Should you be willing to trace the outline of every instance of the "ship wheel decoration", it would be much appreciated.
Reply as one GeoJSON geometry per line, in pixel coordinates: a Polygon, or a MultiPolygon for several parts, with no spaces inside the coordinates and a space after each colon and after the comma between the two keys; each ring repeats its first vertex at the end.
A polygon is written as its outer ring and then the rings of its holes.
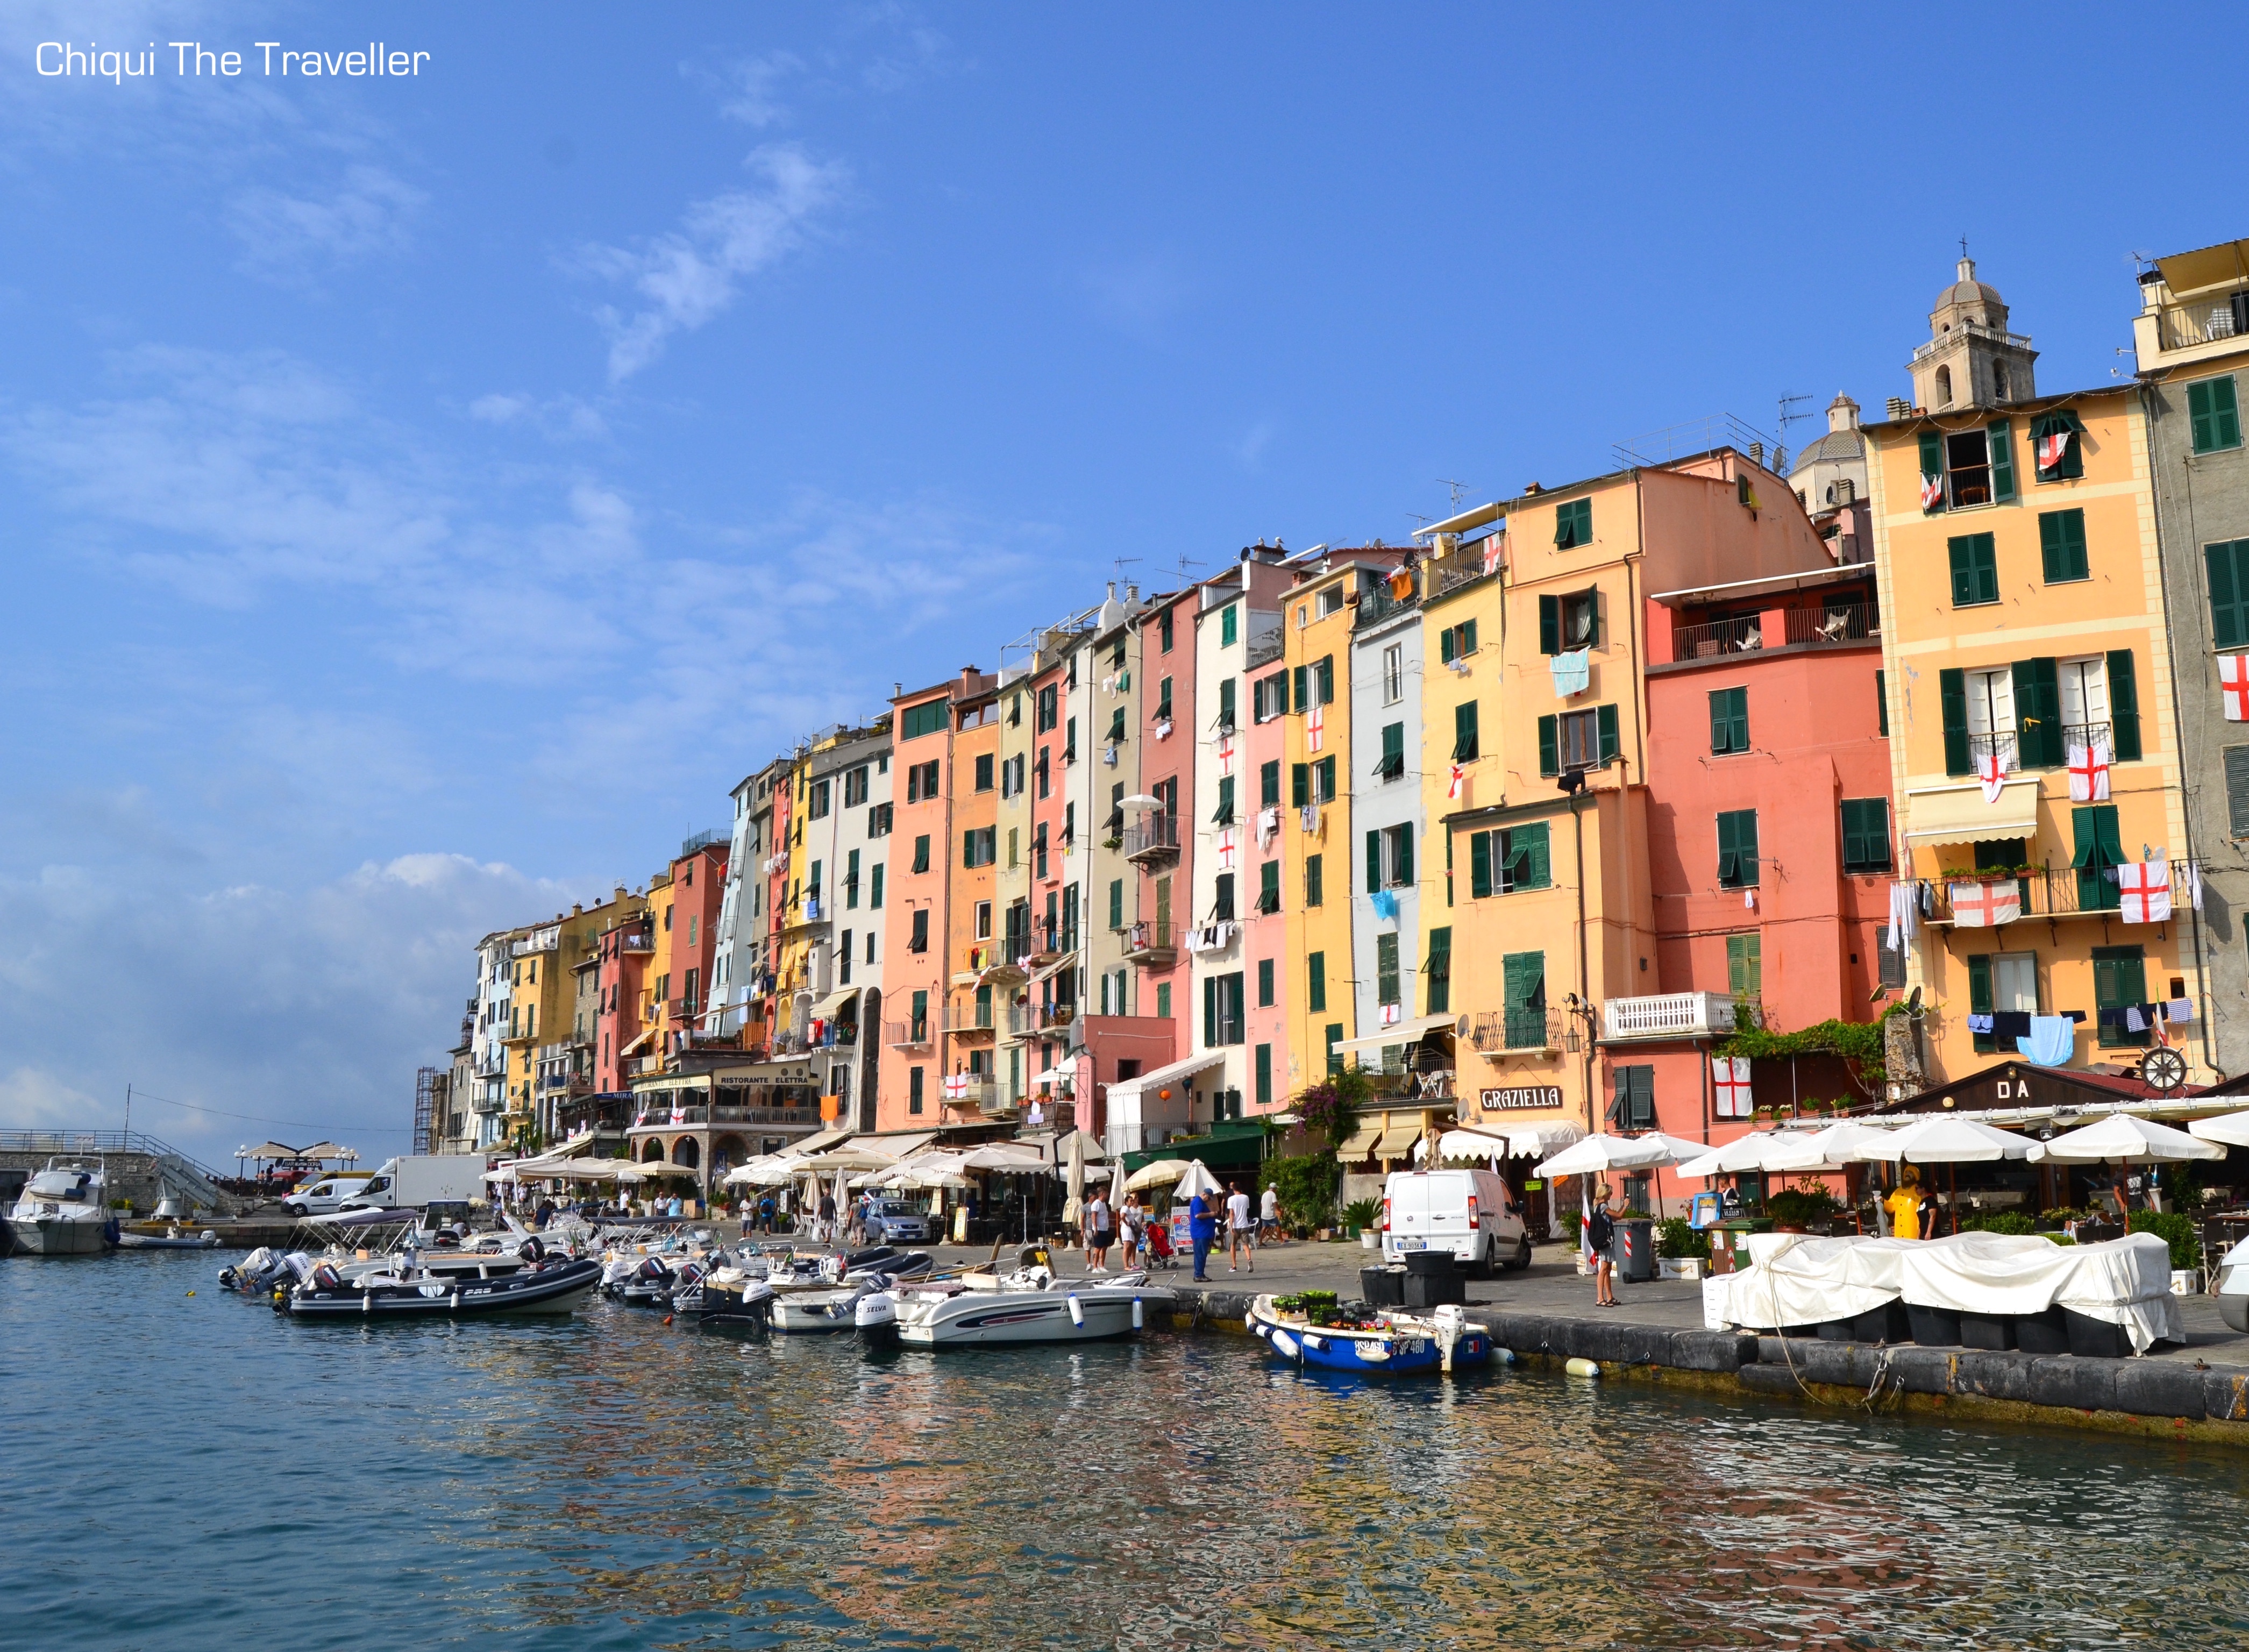
{"type": "Polygon", "coordinates": [[[2187,1079],[2187,1066],[2184,1057],[2175,1050],[2165,1048],[2149,1052],[2142,1062],[2140,1074],[2142,1082],[2159,1092],[2170,1092],[2179,1088],[2187,1079]]]}

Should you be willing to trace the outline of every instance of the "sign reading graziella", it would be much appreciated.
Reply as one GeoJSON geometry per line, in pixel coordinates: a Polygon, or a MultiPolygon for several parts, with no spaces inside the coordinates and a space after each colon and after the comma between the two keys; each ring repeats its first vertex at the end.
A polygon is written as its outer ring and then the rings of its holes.
{"type": "Polygon", "coordinates": [[[1493,1112],[1561,1108],[1565,1105],[1561,1088],[1556,1084],[1484,1089],[1480,1093],[1480,1105],[1485,1112],[1493,1112]]]}

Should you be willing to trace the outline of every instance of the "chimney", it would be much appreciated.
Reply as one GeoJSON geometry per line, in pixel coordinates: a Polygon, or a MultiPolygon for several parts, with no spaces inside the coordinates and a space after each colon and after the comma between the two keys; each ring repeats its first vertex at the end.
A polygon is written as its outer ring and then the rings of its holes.
{"type": "Polygon", "coordinates": [[[1912,404],[1902,397],[1893,396],[1887,398],[1886,410],[1888,418],[1894,422],[1905,420],[1912,415],[1912,404]]]}
{"type": "Polygon", "coordinates": [[[1751,463],[1762,465],[1764,453],[1764,444],[1760,440],[1754,440],[1750,444],[1749,455],[1751,463]]]}
{"type": "Polygon", "coordinates": [[[618,884],[614,886],[613,900],[617,903],[622,903],[629,898],[629,891],[627,886],[622,884],[618,884]]]}

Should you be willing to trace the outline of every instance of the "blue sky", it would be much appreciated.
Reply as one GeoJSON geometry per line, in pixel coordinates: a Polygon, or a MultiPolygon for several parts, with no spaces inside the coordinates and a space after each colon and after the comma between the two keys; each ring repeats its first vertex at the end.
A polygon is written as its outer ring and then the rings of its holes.
{"type": "Polygon", "coordinates": [[[2221,12],[2164,25],[2066,11],[1417,8],[66,5],[0,6],[0,513],[8,572],[0,843],[0,1125],[116,1124],[128,1081],[157,1096],[133,1121],[214,1157],[261,1134],[335,1129],[370,1154],[399,1148],[416,1066],[450,1042],[478,933],[650,873],[687,833],[726,821],[729,787],[802,731],[877,710],[895,680],[931,681],[1127,580],[1216,567],[1248,541],[1401,540],[1462,481],[1476,500],[1606,468],[1613,442],[1724,410],[1771,432],[1780,395],[1894,395],[1963,236],[2039,348],[2044,389],[2108,381],[2129,338],[2134,259],[2249,232],[2194,111],[2237,103],[2229,55],[2175,49],[2226,32],[2221,12]],[[262,76],[255,40],[336,52],[371,39],[431,54],[417,78],[262,76]],[[41,40],[156,50],[157,76],[122,83],[36,73],[41,40]],[[170,41],[244,52],[245,75],[181,79],[170,41]],[[2161,96],[2129,74],[2161,55],[2161,96]]]}

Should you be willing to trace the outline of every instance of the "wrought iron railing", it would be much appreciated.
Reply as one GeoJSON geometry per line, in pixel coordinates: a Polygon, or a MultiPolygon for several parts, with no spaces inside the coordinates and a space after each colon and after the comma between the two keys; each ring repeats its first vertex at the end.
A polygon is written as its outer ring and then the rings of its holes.
{"type": "Polygon", "coordinates": [[[1677,628],[1673,634],[1674,658],[1682,660],[1757,650],[1764,645],[1761,617],[1750,616],[1677,628]]]}
{"type": "Polygon", "coordinates": [[[1881,637],[1878,612],[1872,604],[1861,602],[1828,603],[1822,608],[1790,609],[1786,615],[1785,636],[1789,644],[1829,644],[1875,639],[1881,637]]]}

